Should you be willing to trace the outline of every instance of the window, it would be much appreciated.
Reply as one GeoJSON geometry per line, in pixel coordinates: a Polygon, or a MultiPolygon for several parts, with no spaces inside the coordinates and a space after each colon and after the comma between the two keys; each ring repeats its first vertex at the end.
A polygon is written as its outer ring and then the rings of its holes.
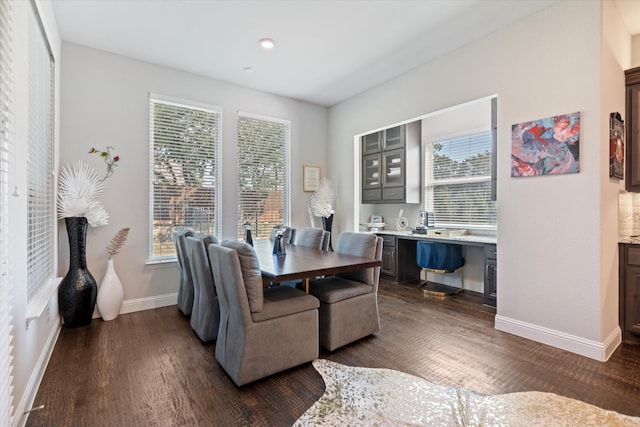
{"type": "Polygon", "coordinates": [[[28,301],[32,302],[42,288],[54,278],[54,246],[55,238],[54,234],[56,218],[54,192],[54,141],[53,137],[54,109],[53,81],[54,73],[54,60],[39,17],[34,6],[29,18],[28,40],[28,78],[29,82],[28,99],[28,128],[27,143],[28,147],[27,208],[27,293],[28,301]]]}
{"type": "Polygon", "coordinates": [[[425,147],[425,207],[427,211],[435,212],[435,225],[439,227],[457,227],[481,229],[496,229],[496,203],[491,200],[491,169],[492,139],[491,132],[488,130],[450,139],[427,143],[425,147]]]}
{"type": "Polygon", "coordinates": [[[238,238],[242,239],[244,235],[244,223],[250,223],[254,239],[265,239],[270,237],[270,232],[274,225],[289,223],[289,131],[290,125],[288,121],[267,118],[241,113],[238,120],[238,238]]]}
{"type": "Polygon", "coordinates": [[[186,227],[203,233],[217,234],[217,213],[219,193],[219,151],[221,112],[219,108],[150,94],[151,176],[151,200],[150,261],[176,258],[172,238],[173,231],[186,227]]]}
{"type": "Polygon", "coordinates": [[[11,425],[12,401],[12,369],[11,356],[12,346],[11,305],[9,273],[8,206],[9,190],[10,158],[14,144],[12,130],[13,107],[12,102],[12,75],[13,71],[12,50],[13,43],[11,38],[13,17],[12,12],[12,1],[0,1],[0,8],[0,425],[11,425]]]}

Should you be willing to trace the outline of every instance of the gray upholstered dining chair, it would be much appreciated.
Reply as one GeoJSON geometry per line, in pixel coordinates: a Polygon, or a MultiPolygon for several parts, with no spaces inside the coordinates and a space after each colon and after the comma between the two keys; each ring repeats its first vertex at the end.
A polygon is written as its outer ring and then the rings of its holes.
{"type": "Polygon", "coordinates": [[[278,230],[283,230],[283,239],[286,244],[290,244],[295,241],[296,229],[288,226],[284,226],[280,225],[281,226],[276,226],[272,228],[269,240],[273,243],[278,230]]]}
{"type": "MultiPolygon", "coordinates": [[[[328,250],[330,232],[324,230],[320,228],[310,227],[302,227],[296,234],[295,246],[300,246],[323,250],[328,250]]],[[[304,290],[304,285],[302,281],[298,280],[292,280],[279,283],[274,285],[297,287],[299,289],[304,290]]]]}
{"type": "MultiPolygon", "coordinates": [[[[320,344],[330,351],[379,331],[380,327],[377,298],[380,270],[380,266],[364,270],[342,273],[310,281],[310,293],[320,299],[320,344]]],[[[383,239],[375,234],[363,233],[343,232],[339,237],[335,250],[336,253],[348,254],[381,260],[382,254],[383,239]]]]}
{"type": "Polygon", "coordinates": [[[329,239],[327,234],[330,233],[320,228],[302,227],[296,234],[295,245],[300,246],[315,248],[323,250],[328,250],[328,243],[329,239]]]}
{"type": "Polygon", "coordinates": [[[216,236],[198,233],[191,236],[186,237],[186,241],[189,257],[194,289],[193,306],[190,321],[190,325],[201,341],[208,342],[216,339],[218,330],[220,316],[218,300],[213,280],[213,275],[208,254],[208,249],[210,244],[218,244],[216,236]]]}
{"type": "Polygon", "coordinates": [[[214,281],[219,300],[221,318],[215,349],[215,358],[235,383],[239,386],[316,359],[319,354],[318,331],[318,300],[314,297],[296,289],[285,286],[270,288],[263,288],[259,261],[252,246],[240,242],[224,241],[219,245],[209,245],[209,254],[214,275],[214,281]]]}
{"type": "Polygon", "coordinates": [[[182,313],[186,316],[190,316],[192,311],[193,301],[193,287],[191,271],[188,259],[188,254],[186,246],[186,237],[195,234],[192,230],[185,228],[182,229],[172,234],[179,272],[179,287],[178,291],[177,304],[182,313]]]}

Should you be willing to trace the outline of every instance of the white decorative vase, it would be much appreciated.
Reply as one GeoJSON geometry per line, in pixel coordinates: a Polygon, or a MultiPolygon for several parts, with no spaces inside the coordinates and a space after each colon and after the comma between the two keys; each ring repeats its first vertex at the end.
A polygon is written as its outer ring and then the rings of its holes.
{"type": "Polygon", "coordinates": [[[122,285],[115,271],[114,267],[113,260],[109,258],[107,269],[98,291],[97,302],[98,308],[103,320],[107,321],[116,319],[120,312],[122,306],[124,293],[122,285]]]}

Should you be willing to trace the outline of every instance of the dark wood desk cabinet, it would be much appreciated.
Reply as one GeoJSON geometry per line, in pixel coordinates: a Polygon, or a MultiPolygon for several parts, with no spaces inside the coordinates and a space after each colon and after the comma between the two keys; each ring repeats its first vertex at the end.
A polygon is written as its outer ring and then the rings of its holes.
{"type": "Polygon", "coordinates": [[[497,303],[497,252],[496,245],[486,245],[484,249],[485,275],[484,280],[484,287],[483,304],[495,308],[497,303]]]}
{"type": "Polygon", "coordinates": [[[495,308],[497,303],[497,249],[496,244],[476,241],[443,240],[442,238],[430,238],[426,236],[419,237],[413,236],[399,236],[391,234],[382,233],[377,234],[383,238],[383,247],[381,275],[384,279],[399,283],[403,282],[420,280],[421,269],[417,264],[417,241],[425,240],[472,246],[480,246],[484,248],[484,277],[483,304],[495,308]]]}
{"type": "Polygon", "coordinates": [[[383,239],[383,250],[382,259],[381,276],[386,279],[395,282],[405,282],[420,279],[420,268],[416,262],[416,240],[400,239],[393,235],[385,234],[379,234],[383,239]]]}
{"type": "Polygon", "coordinates": [[[640,245],[619,243],[619,256],[620,260],[619,273],[619,320],[622,333],[622,338],[624,342],[640,344],[640,245]]]}

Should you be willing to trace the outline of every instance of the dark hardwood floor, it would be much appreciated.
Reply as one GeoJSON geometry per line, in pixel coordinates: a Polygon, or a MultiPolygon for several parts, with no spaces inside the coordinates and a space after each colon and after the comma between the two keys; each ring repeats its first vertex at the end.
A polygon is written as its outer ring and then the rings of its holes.
{"type": "MultiPolygon", "coordinates": [[[[202,344],[176,306],[122,315],[108,323],[96,318],[89,327],[62,330],[33,406],[46,405],[30,415],[27,426],[289,426],[322,395],[325,385],[310,363],[239,388],[226,375],[214,358],[214,343],[202,344]]],[[[482,306],[480,295],[465,293],[450,299],[431,299],[423,296],[416,284],[396,285],[382,281],[379,294],[381,329],[379,333],[330,353],[322,350],[320,356],[346,365],[390,368],[417,375],[442,385],[463,387],[485,395],[535,390],[555,393],[629,415],[640,416],[640,346],[622,345],[606,364],[498,331],[493,328],[494,310],[482,306]]]]}

